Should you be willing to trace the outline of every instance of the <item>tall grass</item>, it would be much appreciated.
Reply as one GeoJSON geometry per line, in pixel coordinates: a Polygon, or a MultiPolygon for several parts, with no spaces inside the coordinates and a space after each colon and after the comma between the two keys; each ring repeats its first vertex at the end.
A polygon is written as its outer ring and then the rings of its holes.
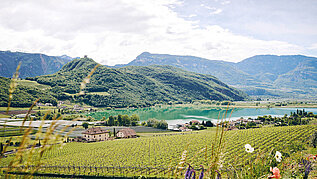
{"type": "MultiPolygon", "coordinates": [[[[64,141],[68,136],[71,133],[75,130],[77,126],[73,128],[63,136],[62,134],[70,127],[70,124],[64,126],[59,132],[56,128],[60,126],[59,122],[62,118],[62,116],[58,117],[54,116],[53,120],[47,128],[45,132],[43,131],[43,127],[47,116],[50,111],[49,111],[43,116],[41,124],[37,130],[35,134],[35,140],[31,140],[30,134],[36,130],[32,126],[33,118],[30,119],[29,124],[26,128],[24,126],[32,109],[40,99],[36,99],[32,105],[29,109],[22,123],[20,130],[24,130],[19,146],[16,150],[14,158],[12,159],[7,167],[0,169],[4,172],[5,178],[15,178],[17,173],[26,173],[23,178],[33,178],[33,174],[38,171],[41,166],[41,160],[45,152],[51,149],[54,145],[58,145],[63,148],[64,141]]],[[[21,64],[20,62],[13,77],[10,84],[7,112],[9,111],[12,98],[13,98],[13,94],[17,86],[17,81],[20,68],[21,64]]],[[[90,79],[92,75],[100,64],[97,64],[92,70],[89,75],[85,78],[81,84],[80,89],[80,94],[84,94],[83,90],[86,86],[90,79]]],[[[0,161],[6,152],[9,145],[12,139],[12,136],[4,147],[0,157],[0,161]]],[[[79,119],[74,119],[73,122],[74,122],[79,119]]]]}
{"type": "Polygon", "coordinates": [[[11,79],[9,91],[8,106],[6,112],[7,114],[10,108],[11,103],[13,96],[13,94],[16,88],[18,83],[17,82],[19,75],[19,70],[21,66],[21,62],[19,62],[18,67],[17,65],[16,71],[11,79]]]}
{"type": "MultiPolygon", "coordinates": [[[[175,170],[173,174],[173,178],[179,178],[183,174],[186,172],[184,172],[186,164],[189,166],[187,169],[186,175],[190,171],[192,167],[190,162],[198,156],[199,154],[204,153],[205,160],[210,160],[209,161],[207,166],[200,165],[202,171],[204,171],[204,167],[206,170],[204,174],[205,178],[211,178],[220,177],[221,175],[220,171],[221,167],[221,159],[225,149],[225,135],[229,125],[224,125],[227,120],[226,120],[228,113],[230,104],[229,103],[224,113],[219,112],[218,117],[218,121],[216,125],[216,133],[211,146],[207,146],[200,150],[196,152],[192,158],[191,159],[187,159],[187,155],[188,151],[187,150],[189,143],[183,152],[179,163],[175,168],[175,170]],[[207,152],[211,153],[211,158],[207,159],[207,152]]],[[[233,111],[233,107],[232,109],[228,120],[229,121],[233,111]]],[[[203,176],[200,173],[201,177],[203,176]]]]}

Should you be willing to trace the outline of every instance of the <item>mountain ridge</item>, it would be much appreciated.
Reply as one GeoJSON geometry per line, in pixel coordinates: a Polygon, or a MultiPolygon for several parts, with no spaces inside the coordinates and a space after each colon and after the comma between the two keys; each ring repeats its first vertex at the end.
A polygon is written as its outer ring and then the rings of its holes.
{"type": "Polygon", "coordinates": [[[60,56],[49,56],[44,54],[38,53],[10,52],[12,51],[0,51],[0,76],[6,77],[10,77],[14,74],[19,63],[20,62],[21,62],[21,66],[19,72],[19,77],[21,78],[32,77],[42,75],[51,74],[56,72],[65,64],[70,61],[71,61],[72,58],[68,56],[64,55],[60,56]]]}
{"type": "MultiPolygon", "coordinates": [[[[132,61],[127,64],[123,64],[112,66],[112,68],[115,68],[127,66],[133,66],[162,65],[170,65],[194,72],[205,74],[209,74],[215,76],[222,81],[232,86],[245,91],[251,90],[253,92],[247,94],[254,95],[262,95],[273,96],[290,97],[300,95],[296,97],[305,97],[298,94],[303,94],[309,96],[307,97],[316,95],[316,89],[311,90],[307,89],[305,85],[301,86],[287,82],[291,79],[296,79],[296,75],[300,73],[291,73],[285,76],[288,73],[295,69],[300,65],[305,65],[307,66],[300,69],[310,69],[308,63],[302,63],[306,61],[317,61],[317,57],[309,57],[302,55],[257,55],[236,63],[217,60],[210,60],[203,58],[192,56],[184,56],[164,54],[152,54],[148,52],[144,52],[138,56],[132,61]],[[254,91],[263,91],[260,93],[254,93],[254,91]],[[281,85],[284,89],[280,89],[281,85]],[[291,78],[290,74],[294,75],[291,78]]],[[[317,80],[312,77],[312,75],[306,75],[307,78],[301,78],[302,81],[307,81],[301,84],[306,84],[313,83],[313,87],[317,85],[317,80]]],[[[313,69],[309,73],[316,74],[316,67],[315,63],[310,63],[313,65],[313,69]]]]}

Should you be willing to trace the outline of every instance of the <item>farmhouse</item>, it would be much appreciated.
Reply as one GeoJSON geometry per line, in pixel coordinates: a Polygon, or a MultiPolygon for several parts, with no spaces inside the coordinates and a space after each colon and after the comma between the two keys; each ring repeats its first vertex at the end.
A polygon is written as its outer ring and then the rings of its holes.
{"type": "Polygon", "coordinates": [[[189,122],[191,123],[189,124],[194,125],[200,125],[200,122],[197,120],[193,120],[189,122]]]}
{"type": "Polygon", "coordinates": [[[137,137],[136,134],[136,133],[133,129],[127,128],[123,129],[122,129],[117,132],[116,136],[120,138],[133,138],[137,137]]]}
{"type": "Polygon", "coordinates": [[[106,130],[102,129],[99,127],[95,128],[91,128],[82,133],[83,134],[83,138],[87,141],[104,141],[109,139],[109,134],[110,132],[106,130]]]}

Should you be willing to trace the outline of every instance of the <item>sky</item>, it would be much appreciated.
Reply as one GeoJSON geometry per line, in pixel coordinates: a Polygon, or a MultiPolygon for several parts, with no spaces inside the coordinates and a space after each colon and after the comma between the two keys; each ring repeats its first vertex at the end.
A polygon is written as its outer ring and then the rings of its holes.
{"type": "Polygon", "coordinates": [[[299,54],[317,57],[317,0],[311,0],[44,0],[0,0],[0,50],[6,50],[33,53],[42,53],[54,56],[67,55],[73,57],[81,57],[85,55],[104,65],[126,64],[134,59],[143,52],[165,54],[198,56],[212,60],[222,60],[236,62],[255,55],[271,54],[278,55],[292,55],[299,54]]]}

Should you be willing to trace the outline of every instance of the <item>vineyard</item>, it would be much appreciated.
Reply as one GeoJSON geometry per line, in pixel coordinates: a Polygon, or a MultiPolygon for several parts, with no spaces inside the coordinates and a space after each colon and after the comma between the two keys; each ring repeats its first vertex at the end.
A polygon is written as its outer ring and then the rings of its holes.
{"type": "MultiPolygon", "coordinates": [[[[120,140],[92,143],[67,143],[63,146],[55,146],[50,150],[45,152],[41,161],[43,166],[38,170],[38,173],[45,173],[70,175],[74,174],[79,175],[106,176],[122,176],[126,177],[131,176],[168,177],[173,175],[177,166],[181,176],[185,173],[186,167],[185,163],[191,164],[194,168],[199,169],[201,165],[207,167],[212,156],[211,152],[214,146],[213,139],[217,133],[213,130],[207,130],[196,133],[186,133],[182,135],[160,135],[124,140],[120,140]]],[[[307,125],[303,126],[277,127],[265,127],[257,129],[230,131],[224,133],[224,149],[221,153],[220,158],[220,169],[222,173],[228,173],[232,170],[232,166],[238,168],[251,159],[255,159],[259,154],[268,153],[274,149],[280,151],[285,157],[290,156],[297,150],[302,150],[309,137],[317,130],[317,125],[307,125]],[[245,144],[250,144],[254,149],[254,153],[249,153],[245,152],[245,144]]],[[[13,156],[1,159],[1,164],[3,168],[8,165],[13,156]]]]}

